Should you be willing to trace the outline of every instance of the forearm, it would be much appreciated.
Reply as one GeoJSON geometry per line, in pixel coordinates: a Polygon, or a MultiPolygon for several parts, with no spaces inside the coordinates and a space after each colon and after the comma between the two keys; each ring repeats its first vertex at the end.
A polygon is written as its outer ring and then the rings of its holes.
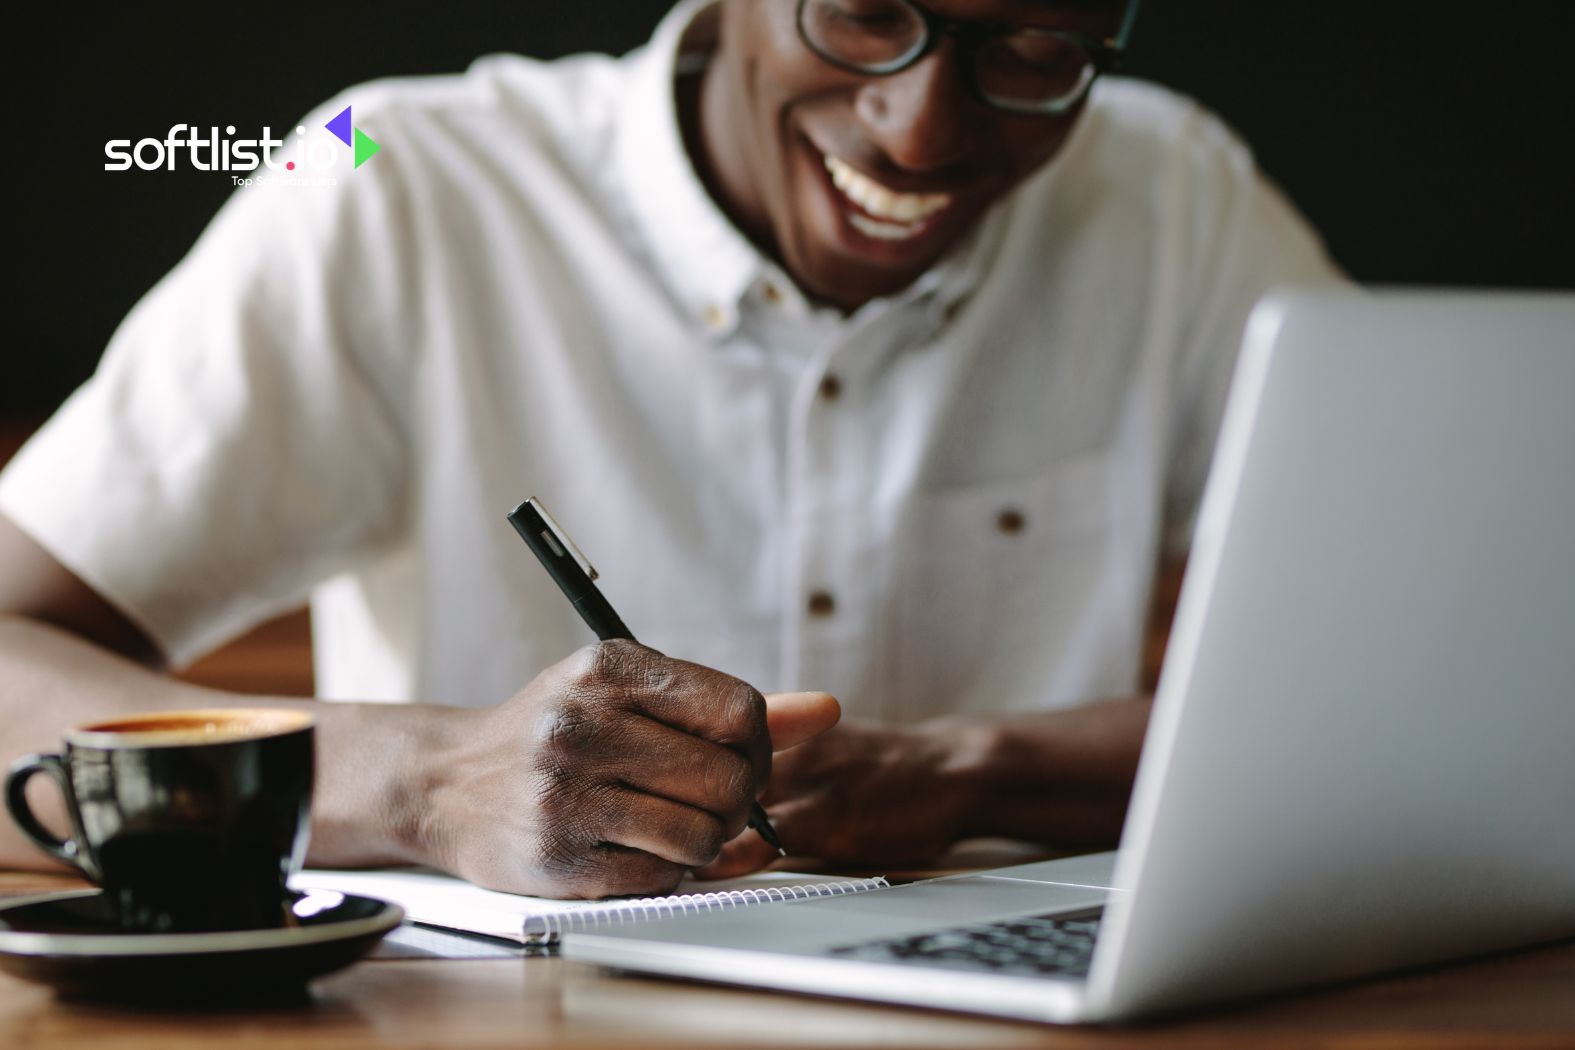
{"type": "MultiPolygon", "coordinates": [[[[424,778],[452,730],[452,712],[427,705],[355,704],[233,694],[180,682],[59,629],[23,617],[0,617],[0,759],[6,764],[27,752],[59,750],[65,727],[139,711],[207,707],[259,706],[308,708],[317,720],[317,770],[309,860],[317,865],[355,865],[429,860],[430,830],[422,826],[424,778]]],[[[46,859],[5,820],[0,822],[0,866],[43,866],[46,859]]],[[[36,777],[28,796],[46,822],[64,831],[58,790],[36,777]]]]}
{"type": "Polygon", "coordinates": [[[944,773],[963,802],[959,837],[1008,837],[1059,846],[1113,845],[1120,835],[1151,706],[1150,696],[1101,700],[1066,710],[999,717],[987,720],[949,718],[930,723],[928,727],[951,740],[951,759],[944,773]]]}

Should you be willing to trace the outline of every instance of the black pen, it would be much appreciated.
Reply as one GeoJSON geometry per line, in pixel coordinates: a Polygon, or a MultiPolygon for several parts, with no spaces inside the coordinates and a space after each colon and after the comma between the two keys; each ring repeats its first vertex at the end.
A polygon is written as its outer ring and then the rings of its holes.
{"type": "MultiPolygon", "coordinates": [[[[514,508],[506,517],[586,623],[601,640],[624,639],[634,641],[634,636],[593,582],[599,575],[537,499],[529,498],[514,508]]],[[[747,824],[783,857],[787,855],[758,800],[752,806],[747,824]]]]}

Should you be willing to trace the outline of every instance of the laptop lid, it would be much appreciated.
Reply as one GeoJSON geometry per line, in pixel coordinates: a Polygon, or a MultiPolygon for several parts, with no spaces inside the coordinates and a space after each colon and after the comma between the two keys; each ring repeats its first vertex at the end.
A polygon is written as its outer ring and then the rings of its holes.
{"type": "Polygon", "coordinates": [[[1110,905],[1090,978],[1090,1013],[1111,1016],[1344,977],[1575,934],[1575,358],[1575,297],[1549,294],[1307,292],[1270,297],[1252,315],[1220,439],[1118,860],[1116,883],[1129,891],[1110,905]]]}

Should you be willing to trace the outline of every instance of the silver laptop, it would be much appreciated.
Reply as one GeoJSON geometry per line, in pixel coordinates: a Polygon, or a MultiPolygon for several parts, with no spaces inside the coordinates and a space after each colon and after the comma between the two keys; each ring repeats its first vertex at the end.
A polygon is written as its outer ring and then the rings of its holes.
{"type": "Polygon", "coordinates": [[[1276,294],[1258,306],[1247,330],[1119,851],[1002,869],[835,898],[767,905],[568,936],[565,955],[620,968],[745,985],[1058,1022],[1111,1020],[1575,936],[1575,295],[1328,292],[1276,294]]]}

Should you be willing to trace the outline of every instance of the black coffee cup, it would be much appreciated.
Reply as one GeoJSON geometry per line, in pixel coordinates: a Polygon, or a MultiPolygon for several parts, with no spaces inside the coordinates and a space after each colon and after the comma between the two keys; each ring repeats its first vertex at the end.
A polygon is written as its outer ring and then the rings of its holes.
{"type": "Polygon", "coordinates": [[[304,861],[313,775],[313,720],[307,712],[275,709],[210,709],[131,715],[68,729],[64,754],[28,755],[12,765],[6,779],[6,804],[19,828],[44,851],[74,866],[103,889],[122,929],[139,932],[200,932],[273,928],[290,923],[285,881],[304,861]],[[72,837],[58,839],[39,822],[25,801],[26,782],[40,771],[52,777],[63,791],[72,837]]]}

